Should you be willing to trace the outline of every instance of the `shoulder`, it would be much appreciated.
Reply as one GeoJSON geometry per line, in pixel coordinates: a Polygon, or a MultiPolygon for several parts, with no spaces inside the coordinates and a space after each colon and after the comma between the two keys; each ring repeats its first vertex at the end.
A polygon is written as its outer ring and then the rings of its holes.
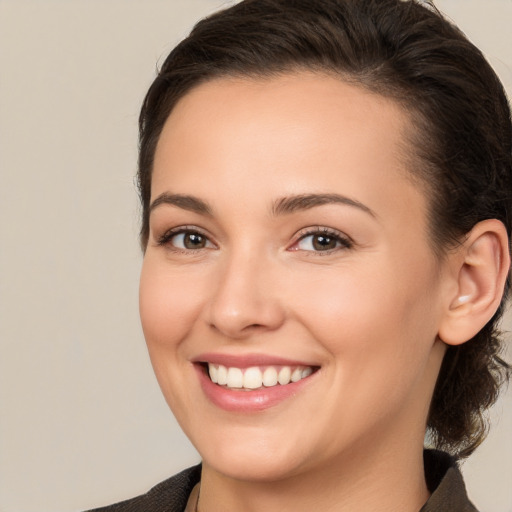
{"type": "Polygon", "coordinates": [[[465,485],[462,476],[458,467],[456,459],[441,451],[429,450],[424,451],[425,474],[428,488],[432,495],[420,512],[478,512],[467,496],[465,485]]]}
{"type": "MultiPolygon", "coordinates": [[[[468,498],[462,476],[458,468],[456,459],[442,452],[427,449],[424,454],[426,479],[431,496],[420,512],[478,512],[468,498]]],[[[143,495],[105,507],[88,511],[86,512],[183,512],[193,487],[199,482],[201,473],[201,464],[187,469],[162,482],[143,495]]]]}
{"type": "Polygon", "coordinates": [[[187,469],[168,479],[155,486],[146,493],[131,499],[108,506],[88,511],[86,512],[182,512],[185,508],[190,493],[195,484],[200,481],[201,468],[201,464],[187,469]]]}

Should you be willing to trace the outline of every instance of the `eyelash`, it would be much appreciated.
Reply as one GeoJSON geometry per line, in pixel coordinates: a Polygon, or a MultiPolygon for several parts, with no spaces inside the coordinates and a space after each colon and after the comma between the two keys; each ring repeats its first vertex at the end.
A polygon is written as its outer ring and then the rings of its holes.
{"type": "MultiPolygon", "coordinates": [[[[318,226],[313,228],[306,228],[300,231],[296,240],[288,250],[308,252],[314,253],[317,255],[327,255],[339,250],[352,249],[353,243],[351,239],[337,230],[325,227],[318,226]],[[321,236],[334,240],[336,243],[336,247],[323,250],[312,250],[300,249],[298,245],[309,237],[314,237],[321,236]]],[[[196,227],[180,226],[182,227],[173,228],[165,232],[157,241],[157,246],[168,246],[174,252],[191,254],[203,249],[212,247],[200,247],[195,249],[175,247],[171,242],[173,238],[179,235],[197,235],[203,238],[207,244],[215,247],[215,244],[210,240],[208,236],[196,227]]]]}
{"type": "Polygon", "coordinates": [[[173,228],[167,231],[161,236],[158,238],[157,243],[158,246],[168,246],[172,251],[180,253],[186,253],[190,254],[205,248],[211,248],[209,247],[202,247],[194,249],[181,248],[175,246],[171,243],[173,238],[179,235],[197,235],[203,238],[205,241],[213,246],[215,246],[208,236],[196,227],[188,226],[180,226],[182,227],[173,228]]]}
{"type": "Polygon", "coordinates": [[[350,249],[354,246],[353,242],[350,238],[338,231],[330,228],[318,226],[313,228],[306,228],[300,231],[297,239],[289,250],[302,250],[297,247],[299,243],[305,240],[309,237],[322,236],[334,240],[336,243],[336,247],[324,250],[311,250],[311,251],[303,249],[304,252],[311,252],[321,256],[331,254],[336,251],[350,249]]]}

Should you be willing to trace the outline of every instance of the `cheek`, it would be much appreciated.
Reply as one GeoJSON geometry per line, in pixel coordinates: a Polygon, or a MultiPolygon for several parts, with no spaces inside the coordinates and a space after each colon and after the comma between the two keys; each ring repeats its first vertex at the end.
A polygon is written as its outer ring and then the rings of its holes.
{"type": "MultiPolygon", "coordinates": [[[[303,280],[303,293],[297,296],[296,311],[314,339],[328,352],[331,363],[325,368],[333,385],[326,394],[322,403],[326,410],[333,411],[329,424],[338,425],[350,419],[340,436],[348,435],[348,430],[355,434],[385,421],[391,421],[405,410],[414,410],[426,401],[425,383],[430,351],[436,334],[434,315],[426,314],[433,298],[428,291],[422,297],[415,286],[403,286],[403,279],[410,280],[412,276],[403,276],[399,280],[387,266],[388,274],[381,272],[359,271],[352,266],[350,273],[333,275],[328,287],[320,288],[320,280],[311,287],[303,280]]],[[[427,283],[408,281],[426,289],[427,283]]]]}
{"type": "Polygon", "coordinates": [[[146,256],[142,269],[140,282],[139,299],[140,315],[144,333],[149,350],[158,349],[173,349],[178,346],[188,332],[196,317],[200,308],[201,290],[197,282],[191,282],[186,272],[172,272],[165,263],[146,256]]]}
{"type": "Polygon", "coordinates": [[[326,345],[329,352],[336,353],[359,351],[372,340],[376,340],[376,336],[368,337],[369,332],[377,333],[379,323],[393,323],[389,317],[390,309],[401,310],[401,305],[397,303],[398,297],[392,298],[392,290],[385,290],[380,275],[380,282],[376,282],[368,268],[363,265],[359,268],[353,265],[327,272],[320,268],[315,271],[296,275],[294,281],[294,291],[290,296],[290,304],[294,304],[294,313],[303,325],[307,326],[317,340],[326,345]],[[394,308],[389,308],[389,302],[394,300],[394,308]]]}
{"type": "Polygon", "coordinates": [[[397,380],[414,378],[414,371],[419,369],[425,363],[437,333],[436,296],[433,274],[428,269],[428,263],[419,258],[412,264],[398,265],[387,258],[379,265],[351,265],[329,275],[318,272],[316,276],[309,273],[306,279],[295,280],[295,314],[311,333],[344,368],[345,375],[349,373],[356,377],[365,374],[389,379],[392,369],[398,370],[397,380]]]}
{"type": "Polygon", "coordinates": [[[185,273],[171,272],[165,261],[159,261],[150,254],[145,257],[141,274],[139,294],[140,317],[149,354],[155,375],[168,405],[180,421],[192,400],[189,389],[182,385],[184,376],[189,374],[191,370],[190,365],[183,353],[183,342],[189,334],[196,319],[199,306],[200,290],[191,284],[185,273]]]}

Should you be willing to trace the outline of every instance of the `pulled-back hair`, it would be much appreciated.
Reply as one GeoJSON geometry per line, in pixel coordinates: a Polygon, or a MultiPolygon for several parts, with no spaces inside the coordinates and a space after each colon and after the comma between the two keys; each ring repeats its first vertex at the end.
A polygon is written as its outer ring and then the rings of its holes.
{"type": "MultiPolygon", "coordinates": [[[[429,231],[433,250],[439,258],[460,242],[476,223],[486,219],[497,219],[504,223],[510,237],[512,196],[512,130],[509,105],[501,83],[479,50],[431,4],[399,0],[245,0],[199,22],[188,37],[173,50],[163,64],[144,101],[140,117],[139,187],[142,204],[141,244],[145,249],[149,234],[149,204],[154,153],[164,124],[178,100],[193,88],[206,81],[225,76],[264,77],[304,69],[334,74],[340,79],[397,101],[409,114],[411,132],[408,136],[411,173],[423,186],[429,199],[429,231]]],[[[435,445],[465,458],[480,444],[486,433],[485,411],[497,398],[500,386],[508,377],[509,366],[501,359],[497,324],[504,307],[505,297],[498,311],[476,336],[462,345],[448,347],[433,396],[428,419],[428,430],[435,445]]]]}

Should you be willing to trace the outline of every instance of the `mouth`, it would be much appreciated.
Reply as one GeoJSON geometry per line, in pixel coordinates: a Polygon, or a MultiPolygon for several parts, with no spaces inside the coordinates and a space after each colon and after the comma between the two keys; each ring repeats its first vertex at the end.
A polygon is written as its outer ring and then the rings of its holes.
{"type": "Polygon", "coordinates": [[[201,387],[205,395],[212,404],[226,411],[243,414],[258,413],[294,399],[294,397],[302,396],[303,390],[312,386],[321,367],[304,361],[295,361],[277,356],[260,354],[246,354],[242,355],[211,353],[198,355],[192,362],[198,375],[201,387]]]}
{"type": "Polygon", "coordinates": [[[212,363],[202,363],[206,373],[209,377],[212,383],[234,391],[253,391],[296,383],[312,375],[319,368],[311,366],[294,366],[282,365],[254,366],[243,368],[212,363]]]}

